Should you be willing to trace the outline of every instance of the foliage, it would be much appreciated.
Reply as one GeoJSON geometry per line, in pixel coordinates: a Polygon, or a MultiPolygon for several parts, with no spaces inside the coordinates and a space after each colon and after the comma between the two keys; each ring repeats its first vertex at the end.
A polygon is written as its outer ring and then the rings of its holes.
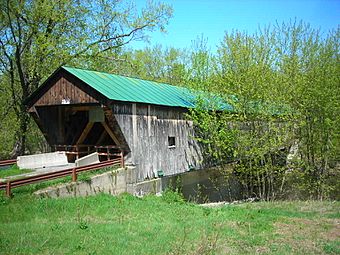
{"type": "MultiPolygon", "coordinates": [[[[339,106],[340,96],[339,78],[337,74],[339,69],[338,54],[339,31],[332,31],[325,37],[321,37],[318,31],[301,22],[292,22],[264,29],[253,35],[237,32],[227,33],[219,48],[212,66],[204,90],[226,100],[232,107],[232,111],[223,111],[212,104],[208,109],[205,105],[191,111],[191,117],[198,129],[198,139],[205,149],[208,163],[214,162],[221,164],[236,160],[235,174],[244,186],[246,191],[245,196],[254,196],[264,199],[274,199],[281,196],[285,193],[288,169],[302,172],[305,186],[305,190],[309,190],[310,197],[321,199],[326,197],[335,189],[326,178],[332,178],[332,173],[339,171],[335,166],[339,160],[339,106]],[[291,164],[287,167],[285,157],[293,144],[298,144],[298,152],[294,156],[291,164]]],[[[193,88],[203,89],[198,76],[206,77],[196,71],[193,80],[193,88]]],[[[194,69],[205,70],[209,56],[205,55],[206,61],[200,61],[201,65],[193,65],[194,69]]]]}
{"type": "Polygon", "coordinates": [[[290,171],[284,174],[284,182],[286,187],[284,191],[284,197],[291,200],[316,198],[323,199],[325,198],[333,200],[340,200],[340,184],[339,180],[340,176],[340,172],[339,169],[331,168],[321,176],[317,184],[312,172],[305,170],[300,170],[290,171]],[[317,187],[322,187],[323,194],[321,195],[327,194],[327,197],[320,197],[319,190],[317,187]]]}
{"type": "Polygon", "coordinates": [[[228,162],[228,158],[230,160],[234,152],[235,142],[237,130],[226,124],[232,119],[231,115],[227,114],[223,114],[222,112],[214,110],[209,111],[203,108],[203,106],[195,109],[191,109],[189,117],[193,120],[197,128],[195,132],[195,139],[200,142],[204,149],[203,152],[205,161],[203,165],[219,165],[228,162]]]}
{"type": "Polygon", "coordinates": [[[253,254],[261,252],[269,254],[337,254],[339,250],[339,234],[337,230],[337,222],[339,218],[339,203],[310,201],[306,202],[266,202],[234,205],[230,205],[218,208],[204,208],[200,206],[188,203],[169,203],[161,197],[147,196],[141,199],[126,194],[116,197],[109,195],[101,194],[93,197],[58,199],[40,199],[27,195],[16,196],[12,199],[0,201],[0,245],[2,253],[29,254],[44,254],[52,252],[58,254],[191,254],[253,254]]]}
{"type": "Polygon", "coordinates": [[[185,201],[184,197],[183,197],[182,193],[176,191],[176,192],[169,189],[169,190],[164,191],[162,194],[162,199],[168,203],[184,203],[185,201]]]}
{"type": "Polygon", "coordinates": [[[340,92],[340,82],[338,74],[339,68],[339,41],[340,29],[330,32],[323,38],[318,30],[311,29],[308,25],[300,23],[294,23],[293,25],[285,24],[278,28],[281,32],[278,40],[278,57],[283,60],[277,65],[281,72],[278,78],[281,92],[285,91],[284,99],[287,101],[294,111],[293,117],[296,125],[296,139],[298,139],[300,154],[299,164],[306,175],[306,185],[310,186],[315,193],[315,197],[322,199],[332,190],[324,185],[325,178],[339,160],[340,138],[339,134],[340,92]]]}
{"type": "Polygon", "coordinates": [[[164,48],[160,45],[155,45],[155,46],[137,50],[126,50],[120,54],[120,62],[116,62],[114,67],[113,65],[110,72],[131,77],[135,77],[146,80],[150,80],[169,84],[182,86],[187,77],[186,62],[186,55],[183,50],[172,48],[173,47],[164,48]]]}

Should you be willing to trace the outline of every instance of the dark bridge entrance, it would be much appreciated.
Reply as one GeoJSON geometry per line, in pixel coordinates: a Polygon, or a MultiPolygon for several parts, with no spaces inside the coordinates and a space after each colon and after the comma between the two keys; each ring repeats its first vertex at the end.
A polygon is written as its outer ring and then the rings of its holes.
{"type": "MultiPolygon", "coordinates": [[[[109,120],[106,118],[104,109],[95,104],[96,105],[70,105],[48,106],[36,106],[36,116],[40,117],[36,121],[40,124],[40,128],[42,129],[47,140],[54,151],[66,151],[70,162],[72,162],[78,158],[97,151],[102,159],[109,159],[120,153],[120,144],[109,125],[109,120]]],[[[110,112],[108,109],[105,110],[110,112]]]]}

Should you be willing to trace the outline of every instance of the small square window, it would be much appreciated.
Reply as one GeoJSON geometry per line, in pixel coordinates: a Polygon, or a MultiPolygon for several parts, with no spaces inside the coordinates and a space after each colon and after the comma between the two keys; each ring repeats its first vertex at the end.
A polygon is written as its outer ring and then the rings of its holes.
{"type": "Polygon", "coordinates": [[[174,148],[176,146],[175,141],[175,137],[173,136],[168,136],[168,144],[169,148],[174,148]]]}

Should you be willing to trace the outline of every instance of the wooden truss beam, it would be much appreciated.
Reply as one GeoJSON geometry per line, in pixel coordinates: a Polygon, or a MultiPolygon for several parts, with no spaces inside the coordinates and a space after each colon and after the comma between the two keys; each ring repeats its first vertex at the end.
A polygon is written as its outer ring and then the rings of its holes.
{"type": "Polygon", "coordinates": [[[93,122],[88,122],[85,128],[79,138],[76,143],[77,145],[82,143],[86,138],[92,128],[94,124],[93,122]]]}
{"type": "Polygon", "coordinates": [[[103,141],[107,134],[106,130],[104,129],[101,135],[100,136],[100,137],[97,142],[97,145],[100,145],[103,141]]]}
{"type": "Polygon", "coordinates": [[[105,129],[106,131],[115,143],[117,146],[121,146],[118,140],[110,128],[107,124],[106,122],[101,122],[101,123],[105,129]]]}

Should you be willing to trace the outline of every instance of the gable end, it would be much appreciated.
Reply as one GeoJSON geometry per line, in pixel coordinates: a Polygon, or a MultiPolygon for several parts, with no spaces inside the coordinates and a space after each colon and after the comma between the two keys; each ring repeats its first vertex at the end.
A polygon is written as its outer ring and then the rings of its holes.
{"type": "Polygon", "coordinates": [[[31,109],[34,106],[41,106],[69,104],[88,104],[99,103],[104,105],[108,105],[110,100],[109,100],[99,92],[84,82],[68,72],[62,68],[59,68],[56,72],[51,75],[25,102],[27,109],[31,109]]]}

